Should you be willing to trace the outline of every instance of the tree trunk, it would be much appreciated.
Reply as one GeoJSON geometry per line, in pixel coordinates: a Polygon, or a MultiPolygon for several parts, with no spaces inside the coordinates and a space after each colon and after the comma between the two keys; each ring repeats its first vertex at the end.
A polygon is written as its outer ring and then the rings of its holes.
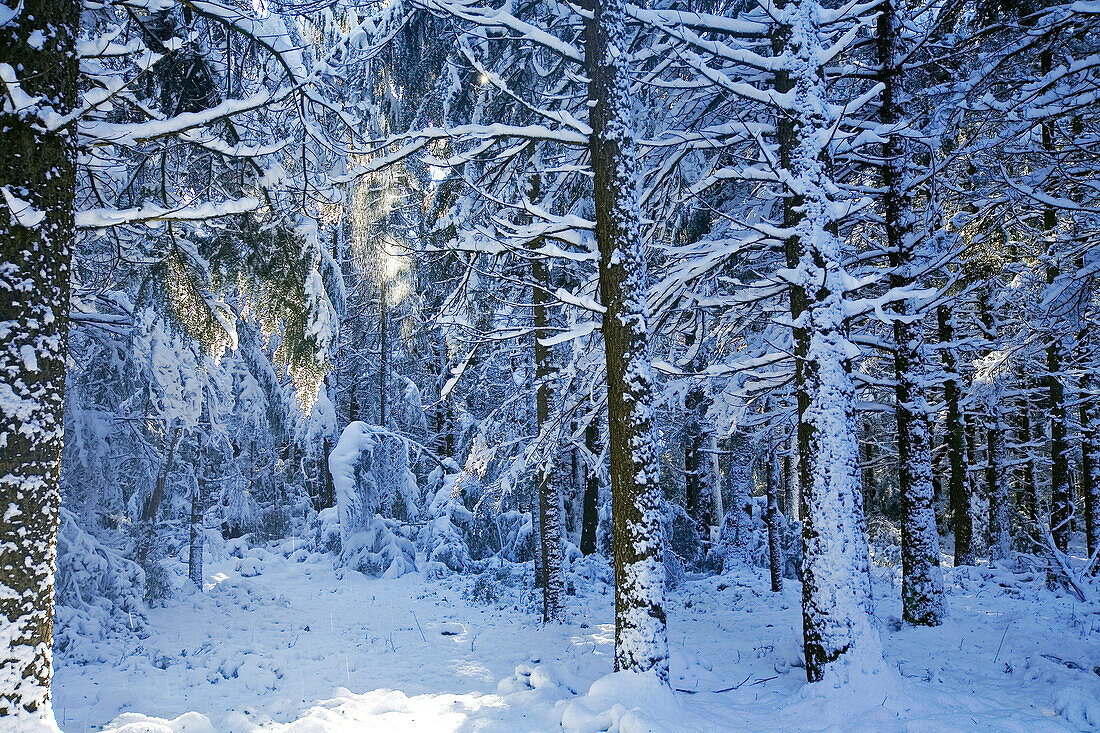
{"type": "Polygon", "coordinates": [[[833,128],[832,110],[825,105],[824,54],[817,3],[792,0],[781,4],[784,21],[774,25],[771,48],[775,54],[790,56],[793,60],[775,74],[775,90],[801,101],[778,115],[779,161],[788,189],[784,197],[783,224],[793,234],[784,242],[791,279],[791,316],[800,326],[794,329],[795,394],[798,398],[803,561],[802,618],[807,680],[822,680],[827,668],[851,660],[864,667],[881,664],[881,640],[871,621],[870,557],[865,530],[856,428],[856,391],[851,375],[851,355],[856,349],[849,340],[842,245],[836,236],[835,203],[828,192],[835,187],[828,177],[828,131],[833,128]]]}
{"type": "MultiPolygon", "coordinates": [[[[907,298],[894,304],[896,318],[893,322],[895,389],[895,412],[897,429],[898,479],[902,510],[902,586],[903,618],[907,623],[932,626],[939,625],[946,612],[944,604],[939,542],[933,502],[931,440],[927,419],[928,410],[925,395],[926,372],[920,319],[912,320],[917,306],[907,298]]],[[[899,133],[888,135],[882,146],[883,214],[891,271],[888,284],[896,291],[916,285],[920,265],[916,251],[918,234],[913,206],[912,177],[908,170],[913,152],[899,133]]],[[[888,0],[882,5],[878,21],[878,52],[883,89],[880,107],[880,120],[887,129],[893,130],[906,119],[904,82],[899,61],[903,54],[899,44],[900,25],[896,15],[895,0],[888,0]]]]}
{"type": "Polygon", "coordinates": [[[167,476],[170,471],[176,446],[180,436],[180,427],[173,423],[167,437],[167,446],[165,458],[156,480],[153,490],[145,506],[141,519],[141,537],[137,556],[138,562],[144,569],[155,538],[156,518],[166,490],[167,476]]]}
{"type": "MultiPolygon", "coordinates": [[[[13,720],[0,728],[56,729],[50,706],[53,583],[60,498],[59,472],[63,433],[62,409],[65,383],[65,357],[69,318],[69,271],[74,230],[75,144],[72,124],[57,131],[44,131],[37,108],[12,111],[10,98],[1,108],[0,183],[7,195],[0,198],[0,385],[6,394],[0,401],[0,505],[6,508],[0,532],[0,633],[9,646],[0,656],[0,717],[13,720]]],[[[0,28],[0,63],[15,71],[22,91],[62,118],[74,108],[77,91],[77,62],[75,43],[80,11],[76,0],[24,0],[14,18],[0,28]]]]}
{"type": "MultiPolygon", "coordinates": [[[[1070,478],[1065,397],[1061,374],[1061,340],[1053,334],[1046,350],[1047,384],[1051,425],[1051,505],[1050,528],[1056,549],[1064,553],[1068,552],[1071,529],[1072,501],[1070,491],[1070,478]]],[[[1058,267],[1052,264],[1047,267],[1047,283],[1053,284],[1058,275],[1058,267]]]]}
{"type": "Polygon", "coordinates": [[[188,571],[188,576],[192,583],[201,591],[203,587],[203,547],[204,543],[203,524],[203,514],[204,498],[201,486],[203,480],[200,476],[197,480],[197,485],[192,497],[190,520],[190,533],[188,571]]]}
{"type": "MultiPolygon", "coordinates": [[[[986,488],[989,501],[989,533],[988,544],[990,561],[994,564],[1003,564],[1011,558],[1010,499],[1005,471],[1004,438],[1006,430],[1002,413],[1001,385],[995,375],[991,375],[986,386],[986,488]]],[[[991,294],[989,287],[983,287],[978,294],[979,315],[987,340],[993,348],[999,343],[998,325],[996,316],[989,302],[991,294]]]]}
{"type": "Polygon", "coordinates": [[[765,517],[768,533],[769,563],[771,584],[771,590],[777,593],[782,591],[783,565],[784,561],[783,556],[780,516],[778,501],[779,467],[779,461],[773,444],[767,457],[766,478],[767,509],[765,517]]]}
{"type": "Polygon", "coordinates": [[[388,399],[387,380],[389,367],[388,318],[388,280],[387,265],[385,261],[385,244],[382,244],[383,258],[380,281],[380,322],[379,327],[380,343],[380,351],[378,375],[379,385],[379,425],[383,428],[387,427],[387,403],[388,399]]]}
{"type": "Polygon", "coordinates": [[[322,508],[330,508],[336,506],[336,499],[334,482],[328,462],[329,456],[333,448],[329,437],[325,437],[323,441],[323,457],[321,461],[321,470],[323,474],[324,487],[322,499],[322,508]]]}
{"type": "Polygon", "coordinates": [[[600,255],[600,293],[605,310],[602,323],[606,357],[616,592],[615,670],[651,671],[667,685],[668,659],[661,532],[661,495],[652,413],[656,390],[648,350],[645,255],[640,234],[637,189],[637,159],[631,117],[630,82],[626,68],[627,40],[625,3],[621,0],[591,0],[592,18],[586,20],[585,52],[589,84],[591,134],[589,148],[594,177],[595,233],[600,255]]]}
{"type": "Polygon", "coordinates": [[[960,403],[961,399],[955,347],[953,343],[955,337],[951,314],[948,305],[940,305],[937,312],[939,329],[938,333],[944,374],[944,396],[946,404],[946,432],[945,439],[950,469],[949,478],[948,500],[951,508],[952,526],[954,538],[954,563],[956,567],[975,564],[972,542],[973,531],[965,456],[966,440],[960,403]]]}
{"type": "Polygon", "coordinates": [[[685,487],[686,509],[705,543],[709,537],[709,527],[712,523],[710,481],[710,461],[706,449],[708,437],[703,429],[699,411],[705,410],[706,402],[704,392],[700,386],[689,391],[685,398],[685,407],[688,412],[688,422],[685,440],[684,455],[685,487]]]}
{"type": "MultiPolygon", "coordinates": [[[[1061,369],[1062,357],[1062,345],[1057,333],[1058,325],[1051,314],[1049,341],[1046,350],[1046,376],[1049,404],[1051,444],[1051,506],[1050,529],[1056,548],[1063,553],[1067,553],[1071,530],[1072,500],[1070,492],[1070,477],[1067,434],[1067,418],[1061,369]]],[[[1054,284],[1060,273],[1057,258],[1055,228],[1057,224],[1057,215],[1053,204],[1046,204],[1043,215],[1043,229],[1048,236],[1046,256],[1046,281],[1049,286],[1054,284]]],[[[1053,137],[1053,124],[1049,119],[1041,125],[1042,144],[1044,149],[1053,159],[1055,152],[1053,137]]],[[[1040,72],[1043,77],[1049,74],[1052,68],[1052,52],[1049,46],[1040,54],[1040,72]]]]}
{"type": "MultiPolygon", "coordinates": [[[[1078,391],[1081,453],[1081,492],[1084,502],[1086,543],[1088,558],[1096,557],[1100,551],[1100,408],[1097,403],[1097,381],[1094,375],[1095,362],[1092,356],[1095,347],[1090,328],[1094,328],[1093,324],[1087,324],[1078,333],[1077,343],[1078,361],[1081,377],[1078,391]]],[[[1100,561],[1093,568],[1100,573],[1100,561]]],[[[1079,263],[1078,270],[1083,269],[1083,263],[1079,263]]]]}
{"type": "Polygon", "coordinates": [[[599,417],[594,414],[585,431],[585,447],[589,457],[586,470],[586,481],[584,491],[580,551],[586,556],[595,553],[597,549],[598,508],[599,486],[599,466],[597,462],[602,452],[599,433],[599,417]]]}
{"type": "MultiPolygon", "coordinates": [[[[535,255],[531,261],[533,289],[534,350],[536,366],[536,412],[539,440],[545,441],[538,472],[539,490],[540,537],[543,562],[543,623],[559,623],[564,620],[566,586],[563,544],[563,501],[560,472],[557,468],[557,440],[551,440],[549,424],[553,394],[550,381],[554,370],[552,362],[553,356],[551,347],[543,344],[541,340],[550,337],[550,318],[548,305],[552,285],[545,260],[535,255]]],[[[534,202],[539,200],[539,175],[533,177],[530,199],[534,202]]]]}
{"type": "Polygon", "coordinates": [[[862,474],[862,484],[865,516],[871,516],[875,511],[876,504],[875,487],[875,469],[874,465],[875,459],[874,445],[869,434],[869,429],[865,427],[860,444],[860,462],[862,474]]]}
{"type": "Polygon", "coordinates": [[[869,552],[865,536],[855,415],[856,391],[851,376],[851,353],[856,350],[848,338],[842,246],[836,235],[835,204],[829,194],[827,139],[833,124],[826,101],[819,9],[815,2],[783,2],[785,22],[777,23],[772,40],[774,52],[792,57],[789,68],[776,72],[775,87],[779,93],[789,92],[801,102],[778,116],[780,165],[789,186],[784,201],[784,225],[794,232],[785,242],[789,270],[798,274],[791,281],[791,315],[801,326],[795,329],[795,383],[799,415],[800,488],[803,523],[803,625],[807,679],[822,680],[828,667],[851,659],[868,666],[881,661],[881,641],[871,619],[871,591],[869,581],[869,552]]]}
{"type": "Polygon", "coordinates": [[[1018,465],[1015,475],[1016,480],[1015,503],[1017,513],[1021,520],[1020,525],[1015,528],[1017,549],[1024,552],[1031,552],[1034,548],[1030,535],[1034,533],[1038,516],[1037,493],[1034,470],[1034,459],[1031,450],[1032,437],[1031,416],[1030,381],[1027,373],[1020,373],[1017,380],[1022,386],[1015,413],[1015,455],[1014,462],[1018,465]]]}
{"type": "MultiPolygon", "coordinates": [[[[1086,373],[1082,381],[1082,401],[1080,406],[1082,466],[1081,492],[1083,496],[1085,508],[1085,521],[1087,553],[1090,558],[1096,557],[1100,551],[1100,409],[1097,408],[1094,383],[1095,379],[1091,373],[1086,373]]],[[[1098,561],[1096,568],[1100,568],[1098,561]]]]}

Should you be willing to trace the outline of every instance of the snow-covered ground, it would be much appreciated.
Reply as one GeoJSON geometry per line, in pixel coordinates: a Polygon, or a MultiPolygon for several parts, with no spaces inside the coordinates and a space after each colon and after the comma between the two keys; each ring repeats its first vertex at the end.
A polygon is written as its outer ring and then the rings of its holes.
{"type": "Polygon", "coordinates": [[[361,731],[644,731],[905,730],[1058,731],[1100,729],[1100,612],[1044,590],[1042,577],[1013,576],[980,567],[946,572],[950,619],[937,630],[902,627],[893,570],[875,568],[876,610],[890,669],[840,689],[827,682],[807,686],[801,666],[799,586],[790,581],[782,594],[771,594],[764,576],[750,573],[690,580],[671,594],[668,609],[674,692],[666,692],[626,675],[612,675],[613,601],[607,570],[590,563],[574,579],[580,595],[570,596],[571,624],[544,628],[520,579],[484,581],[458,576],[440,579],[416,573],[383,581],[333,569],[331,556],[252,550],[244,558],[226,558],[208,567],[206,592],[180,597],[150,613],[144,638],[116,638],[100,651],[104,662],[80,665],[59,662],[54,691],[57,720],[68,733],[87,731],[202,733],[266,730],[294,733],[361,731]]]}

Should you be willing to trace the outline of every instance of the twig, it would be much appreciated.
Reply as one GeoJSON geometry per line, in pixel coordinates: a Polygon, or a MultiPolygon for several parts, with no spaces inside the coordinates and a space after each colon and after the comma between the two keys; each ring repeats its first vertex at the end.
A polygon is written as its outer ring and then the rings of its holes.
{"type": "Polygon", "coordinates": [[[1000,653],[1003,642],[1006,636],[1008,631],[1012,624],[1011,620],[1006,627],[1003,634],[1001,639],[993,662],[996,663],[1000,653]]]}

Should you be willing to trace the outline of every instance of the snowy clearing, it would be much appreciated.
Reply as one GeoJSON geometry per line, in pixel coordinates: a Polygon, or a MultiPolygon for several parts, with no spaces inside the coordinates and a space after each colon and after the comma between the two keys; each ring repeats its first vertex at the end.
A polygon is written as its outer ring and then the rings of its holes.
{"type": "Polygon", "coordinates": [[[893,675],[835,689],[828,682],[806,686],[801,657],[800,587],[792,581],[781,594],[770,594],[764,574],[745,572],[688,581],[671,595],[668,609],[674,693],[665,692],[632,675],[609,675],[613,656],[613,595],[606,568],[587,563],[570,577],[582,594],[569,597],[570,624],[543,628],[520,578],[488,581],[454,576],[438,579],[415,573],[391,580],[333,570],[331,555],[277,554],[254,548],[244,556],[211,563],[206,590],[150,611],[146,638],[116,638],[102,650],[106,661],[82,666],[60,662],[55,681],[55,708],[59,724],[68,732],[103,730],[130,733],[239,733],[266,730],[300,733],[351,731],[613,731],[734,730],[1063,731],[1100,729],[1100,612],[1043,590],[1041,577],[1012,576],[982,567],[947,571],[949,619],[940,629],[902,628],[893,570],[875,568],[876,613],[893,675]]]}

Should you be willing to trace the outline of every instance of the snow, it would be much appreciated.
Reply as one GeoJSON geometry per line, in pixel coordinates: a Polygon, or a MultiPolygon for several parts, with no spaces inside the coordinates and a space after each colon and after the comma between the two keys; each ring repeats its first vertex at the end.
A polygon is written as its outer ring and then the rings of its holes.
{"type": "Polygon", "coordinates": [[[796,581],[773,595],[764,574],[743,570],[707,578],[692,577],[667,596],[672,691],[645,674],[613,673],[614,609],[608,571],[570,578],[578,595],[569,596],[570,615],[565,624],[543,627],[530,588],[498,581],[498,600],[486,605],[469,599],[472,579],[419,572],[385,580],[337,571],[330,555],[310,554],[289,540],[263,554],[262,573],[248,578],[235,568],[239,558],[223,557],[207,567],[205,590],[150,611],[144,639],[122,633],[103,643],[103,661],[80,664],[60,658],[55,680],[53,707],[64,731],[105,730],[114,733],[242,733],[263,730],[290,733],[331,733],[362,730],[411,731],[616,731],[931,730],[1063,731],[1100,729],[1100,611],[1046,591],[1042,572],[1020,576],[982,566],[945,572],[949,616],[936,630],[900,624],[900,569],[873,567],[877,623],[883,638],[888,666],[874,677],[806,684],[802,666],[800,588],[796,581]]]}
{"type": "Polygon", "coordinates": [[[45,212],[34,208],[29,202],[18,197],[12,193],[9,186],[0,186],[0,191],[9,210],[13,223],[26,228],[32,228],[38,226],[45,218],[45,212]]]}

